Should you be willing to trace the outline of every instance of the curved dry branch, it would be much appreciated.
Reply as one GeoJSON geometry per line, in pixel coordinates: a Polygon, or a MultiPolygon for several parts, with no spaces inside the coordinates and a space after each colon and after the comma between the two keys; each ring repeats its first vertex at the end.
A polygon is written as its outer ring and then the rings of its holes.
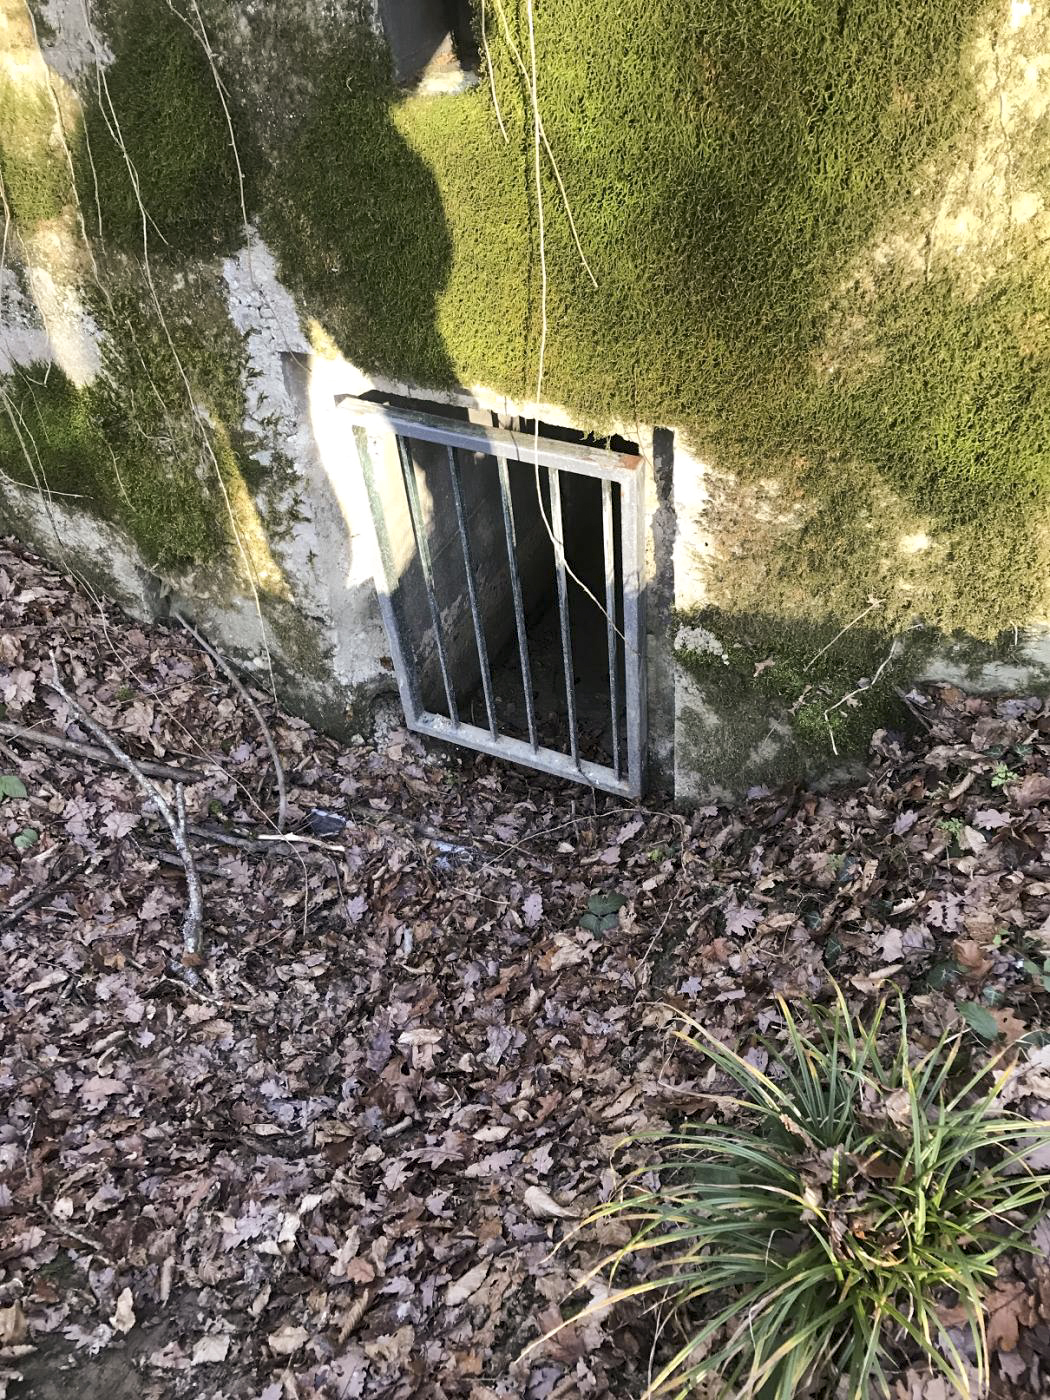
{"type": "Polygon", "coordinates": [[[242,699],[252,712],[259,726],[271,758],[275,774],[278,797],[278,813],[276,823],[278,833],[284,833],[287,815],[287,794],[285,774],[280,756],[271,732],[259,707],[230,664],[179,612],[175,611],[173,616],[215,662],[230,681],[242,699]]]}
{"type": "Polygon", "coordinates": [[[54,678],[47,683],[62,697],[81,723],[131,776],[157,809],[169,830],[173,844],[185,870],[189,903],[182,925],[183,952],[197,958],[202,952],[204,912],[202,888],[188,837],[184,787],[181,782],[175,785],[175,810],[155,783],[142,769],[90,715],[66,687],[62,679],[55,652],[49,652],[54,678]]]}

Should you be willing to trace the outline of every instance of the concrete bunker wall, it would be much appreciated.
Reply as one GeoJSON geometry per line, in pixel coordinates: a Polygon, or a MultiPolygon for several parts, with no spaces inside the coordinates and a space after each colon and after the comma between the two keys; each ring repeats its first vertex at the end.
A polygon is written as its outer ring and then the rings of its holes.
{"type": "MultiPolygon", "coordinates": [[[[1048,683],[1050,336],[1045,309],[1050,103],[1050,17],[1042,0],[921,0],[905,14],[886,0],[863,0],[835,26],[817,5],[784,32],[763,15],[673,4],[658,29],[642,0],[569,0],[544,14],[538,35],[544,121],[596,289],[582,266],[552,169],[544,174],[550,301],[543,420],[640,441],[650,467],[648,622],[653,764],[689,799],[835,767],[879,724],[907,721],[895,693],[928,676],[1025,690],[1048,683]],[[668,446],[638,421],[667,425],[668,446]]],[[[12,222],[0,283],[0,520],[154,616],[175,600],[229,650],[275,676],[292,704],[331,729],[359,728],[392,679],[374,592],[368,503],[333,407],[340,395],[383,390],[441,398],[468,412],[531,414],[541,313],[520,14],[491,36],[492,83],[435,94],[395,86],[375,40],[376,7],[301,0],[277,8],[201,1],[200,23],[162,0],[0,1],[0,165],[12,222]]]]}

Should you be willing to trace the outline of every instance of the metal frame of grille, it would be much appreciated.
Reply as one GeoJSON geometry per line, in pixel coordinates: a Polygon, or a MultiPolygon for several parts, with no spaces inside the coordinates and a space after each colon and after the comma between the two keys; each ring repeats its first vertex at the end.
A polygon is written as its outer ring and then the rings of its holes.
{"type": "Polygon", "coordinates": [[[538,454],[533,436],[344,397],[338,405],[354,435],[375,526],[377,549],[376,586],[406,720],[411,730],[623,796],[639,797],[643,790],[646,756],[646,682],[643,568],[644,554],[644,463],[640,457],[539,438],[538,454]],[[601,480],[609,689],[613,765],[595,764],[580,754],[561,499],[561,473],[590,476],[601,480]],[[530,657],[509,476],[511,464],[546,471],[549,487],[561,643],[569,740],[567,754],[539,743],[534,705],[530,657]],[[459,450],[489,455],[496,461],[529,741],[499,732],[484,623],[479,604],[458,460],[459,450]],[[462,720],[450,672],[425,523],[406,438],[444,445],[476,643],[487,729],[462,720]],[[391,435],[395,437],[449,715],[437,714],[423,707],[417,675],[407,651],[394,600],[398,582],[387,519],[373,466],[391,435]],[[613,483],[620,485],[620,543],[623,630],[618,636],[613,483]],[[623,645],[626,715],[626,767],[621,758],[618,667],[620,641],[623,645]]]}

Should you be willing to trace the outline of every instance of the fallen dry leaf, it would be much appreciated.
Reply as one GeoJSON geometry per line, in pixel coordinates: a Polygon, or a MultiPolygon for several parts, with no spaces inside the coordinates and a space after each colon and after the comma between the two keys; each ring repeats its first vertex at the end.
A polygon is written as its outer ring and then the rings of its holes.
{"type": "Polygon", "coordinates": [[[445,1301],[448,1306],[456,1306],[463,1303],[473,1295],[484,1283],[489,1271],[491,1261],[486,1258],[469,1270],[458,1279],[449,1284],[445,1293],[445,1301]]]}
{"type": "Polygon", "coordinates": [[[525,1204],[532,1214],[540,1219],[549,1218],[574,1219],[579,1217],[579,1212],[560,1205],[542,1188],[537,1185],[529,1185],[524,1194],[524,1200],[525,1204]]]}
{"type": "Polygon", "coordinates": [[[225,1361],[229,1352],[230,1340],[229,1334],[223,1333],[206,1334],[198,1340],[194,1348],[191,1358],[191,1365],[195,1366],[205,1364],[217,1364],[225,1361]]]}
{"type": "Polygon", "coordinates": [[[114,1312],[109,1319],[110,1325],[117,1331],[123,1334],[130,1332],[136,1324],[136,1315],[134,1309],[134,1299],[130,1288],[125,1288],[118,1296],[114,1312]]]}
{"type": "Polygon", "coordinates": [[[991,968],[993,963],[979,943],[971,939],[956,939],[953,943],[953,955],[957,964],[971,980],[980,980],[991,968]]]}
{"type": "Polygon", "coordinates": [[[1012,785],[1008,790],[1014,805],[1021,809],[1026,810],[1050,801],[1050,776],[1040,773],[1030,773],[1018,784],[1012,785]]]}
{"type": "Polygon", "coordinates": [[[990,1350],[1014,1351],[1018,1344],[1020,1328],[1032,1325],[1036,1320],[1035,1310],[1024,1283],[1018,1280],[999,1286],[988,1295],[985,1301],[988,1346],[990,1350]]]}
{"type": "Polygon", "coordinates": [[[290,1356],[303,1347],[309,1339],[309,1334],[304,1327],[290,1324],[286,1324],[278,1330],[270,1334],[267,1339],[269,1347],[275,1355],[284,1356],[290,1356]]]}
{"type": "Polygon", "coordinates": [[[0,1346],[8,1347],[20,1345],[24,1340],[27,1334],[27,1324],[20,1302],[16,1301],[5,1307],[0,1307],[0,1346]]]}

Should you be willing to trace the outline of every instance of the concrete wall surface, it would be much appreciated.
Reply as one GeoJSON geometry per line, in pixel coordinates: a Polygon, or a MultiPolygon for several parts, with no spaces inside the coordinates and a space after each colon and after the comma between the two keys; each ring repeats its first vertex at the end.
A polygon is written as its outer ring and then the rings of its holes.
{"type": "MultiPolygon", "coordinates": [[[[369,497],[343,399],[379,396],[491,425],[532,421],[588,441],[633,443],[643,460],[650,781],[688,803],[849,771],[878,727],[905,728],[925,684],[1026,693],[1050,689],[1050,331],[1045,302],[1050,236],[1050,3],[1042,0],[917,0],[915,11],[867,0],[830,28],[817,13],[772,36],[753,15],[673,2],[657,26],[639,0],[570,0],[538,17],[540,129],[523,78],[528,39],[515,5],[478,54],[461,5],[391,6],[379,0],[0,0],[0,168],[5,226],[0,264],[0,524],[146,618],[181,610],[310,720],[340,734],[367,730],[377,698],[397,695],[376,589],[377,547],[369,497]],[[897,39],[883,64],[867,57],[888,24],[897,39]]],[[[476,689],[479,668],[443,449],[413,447],[456,685],[476,689]]],[[[514,663],[515,637],[495,463],[463,454],[463,477],[480,602],[493,653],[514,663]]],[[[429,704],[443,689],[393,441],[375,465],[401,572],[397,599],[429,704]]],[[[514,469],[514,506],[531,624],[552,601],[554,553],[531,470],[514,469]]],[[[604,589],[596,492],[570,486],[565,499],[574,559],[593,592],[604,589]]],[[[604,619],[580,593],[573,603],[581,668],[601,662],[604,619]]]]}

